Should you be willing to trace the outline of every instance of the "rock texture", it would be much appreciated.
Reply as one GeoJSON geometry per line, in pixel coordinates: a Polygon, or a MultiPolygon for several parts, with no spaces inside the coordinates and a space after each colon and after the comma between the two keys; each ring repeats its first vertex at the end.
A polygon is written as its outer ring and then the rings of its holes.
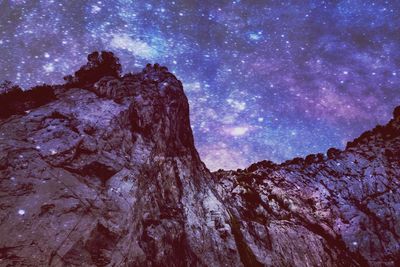
{"type": "Polygon", "coordinates": [[[395,117],[387,126],[378,128],[349,144],[345,151],[330,150],[327,157],[323,155],[311,156],[277,165],[270,162],[261,162],[239,171],[220,171],[212,175],[201,161],[195,148],[189,120],[189,106],[180,81],[164,67],[149,65],[140,73],[120,76],[120,63],[111,52],[95,53],[88,56],[88,63],[72,76],[66,76],[67,84],[51,87],[43,86],[30,92],[17,92],[23,97],[14,97],[7,92],[0,95],[0,106],[7,102],[9,108],[0,110],[0,266],[369,266],[399,266],[400,204],[399,184],[400,180],[400,109],[395,110],[395,117]]]}
{"type": "Polygon", "coordinates": [[[199,158],[194,146],[189,120],[189,107],[180,82],[164,67],[148,65],[141,73],[127,75],[123,77],[103,77],[94,84],[85,84],[85,88],[74,88],[70,85],[54,87],[56,99],[23,114],[17,114],[0,121],[0,266],[186,266],[241,265],[234,237],[231,232],[229,213],[210,187],[211,175],[199,158]]]}
{"type": "Polygon", "coordinates": [[[385,126],[379,126],[349,143],[344,151],[332,148],[327,151],[327,155],[319,154],[291,160],[279,165],[266,161],[257,163],[244,170],[232,171],[219,171],[215,173],[218,191],[233,214],[240,222],[237,227],[252,253],[262,265],[273,266],[400,266],[400,106],[394,110],[394,118],[385,126]]]}

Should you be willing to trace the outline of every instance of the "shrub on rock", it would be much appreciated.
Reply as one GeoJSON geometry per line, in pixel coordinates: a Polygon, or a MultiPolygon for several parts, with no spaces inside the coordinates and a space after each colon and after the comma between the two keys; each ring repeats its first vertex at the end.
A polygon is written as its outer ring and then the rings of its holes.
{"type": "Polygon", "coordinates": [[[69,87],[77,86],[81,86],[83,87],[92,85],[103,77],[108,76],[119,78],[121,73],[121,65],[118,58],[111,52],[105,51],[99,52],[95,51],[87,56],[88,62],[77,71],[74,74],[74,76],[70,75],[63,77],[69,87]]]}
{"type": "Polygon", "coordinates": [[[393,117],[396,118],[400,118],[400,106],[398,106],[394,109],[393,113],[393,117]]]}
{"type": "Polygon", "coordinates": [[[8,81],[6,81],[0,84],[0,118],[6,118],[13,115],[18,114],[22,114],[28,110],[32,109],[45,104],[56,98],[53,89],[50,85],[43,84],[43,85],[36,86],[29,90],[24,91],[17,85],[15,85],[8,81]]]}
{"type": "Polygon", "coordinates": [[[340,150],[336,148],[329,148],[327,152],[327,155],[329,159],[333,159],[337,157],[340,153],[340,150]]]}

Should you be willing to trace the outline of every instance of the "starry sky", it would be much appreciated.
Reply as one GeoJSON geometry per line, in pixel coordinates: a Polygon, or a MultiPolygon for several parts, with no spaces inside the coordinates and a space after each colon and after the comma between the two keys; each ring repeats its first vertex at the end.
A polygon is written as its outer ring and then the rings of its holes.
{"type": "Polygon", "coordinates": [[[117,0],[85,1],[0,0],[0,80],[11,80],[24,88],[43,83],[62,83],[62,77],[73,72],[86,62],[86,55],[95,50],[110,50],[120,57],[125,72],[138,72],[149,62],[165,65],[182,81],[191,106],[191,120],[197,148],[203,160],[211,170],[243,168],[254,162],[266,159],[279,162],[295,157],[325,151],[331,147],[344,148],[346,142],[379,123],[383,124],[391,118],[393,108],[400,103],[400,1],[339,0],[333,1],[202,0],[166,1],[117,0]]]}

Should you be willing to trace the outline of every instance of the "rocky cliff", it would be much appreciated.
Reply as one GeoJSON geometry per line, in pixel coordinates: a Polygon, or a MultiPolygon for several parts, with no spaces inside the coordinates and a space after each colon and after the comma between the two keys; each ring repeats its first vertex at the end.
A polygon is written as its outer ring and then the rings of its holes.
{"type": "Polygon", "coordinates": [[[66,79],[66,85],[43,86],[25,92],[15,88],[0,95],[0,151],[0,266],[369,266],[394,266],[399,263],[400,207],[399,185],[400,181],[400,111],[395,111],[395,117],[387,126],[378,128],[349,144],[345,151],[329,150],[328,156],[318,155],[291,161],[279,165],[268,162],[261,162],[239,171],[220,171],[212,175],[201,161],[195,148],[189,120],[189,106],[180,81],[164,67],[149,64],[141,73],[120,75],[121,66],[111,52],[95,53],[89,55],[87,64],[66,79]]]}
{"type": "Polygon", "coordinates": [[[248,249],[250,255],[258,259],[260,265],[275,266],[400,266],[400,107],[396,107],[392,120],[386,126],[378,126],[371,131],[366,132],[352,142],[348,143],[344,151],[332,148],[325,154],[310,155],[305,158],[296,158],[278,165],[267,160],[252,165],[244,170],[215,172],[216,187],[225,204],[236,218],[238,222],[236,227],[248,249]]]}

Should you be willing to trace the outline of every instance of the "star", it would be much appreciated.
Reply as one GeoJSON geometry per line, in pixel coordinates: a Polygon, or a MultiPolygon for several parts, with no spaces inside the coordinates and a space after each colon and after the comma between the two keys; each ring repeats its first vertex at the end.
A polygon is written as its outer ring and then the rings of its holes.
{"type": "Polygon", "coordinates": [[[244,168],[255,161],[266,160],[281,162],[294,157],[326,151],[330,147],[344,148],[345,143],[378,124],[383,124],[391,118],[391,110],[400,103],[399,85],[400,41],[395,33],[400,27],[400,22],[397,17],[400,7],[395,1],[368,2],[352,1],[304,1],[290,6],[286,2],[240,1],[205,2],[187,1],[79,1],[52,1],[38,0],[28,4],[24,1],[5,1],[0,12],[0,56],[1,80],[11,80],[25,89],[42,83],[59,84],[65,75],[71,74],[84,64],[87,54],[95,50],[110,50],[120,57],[125,72],[138,72],[148,63],[159,63],[168,67],[182,82],[190,103],[190,115],[196,146],[203,160],[213,170],[220,168],[244,168]]]}

